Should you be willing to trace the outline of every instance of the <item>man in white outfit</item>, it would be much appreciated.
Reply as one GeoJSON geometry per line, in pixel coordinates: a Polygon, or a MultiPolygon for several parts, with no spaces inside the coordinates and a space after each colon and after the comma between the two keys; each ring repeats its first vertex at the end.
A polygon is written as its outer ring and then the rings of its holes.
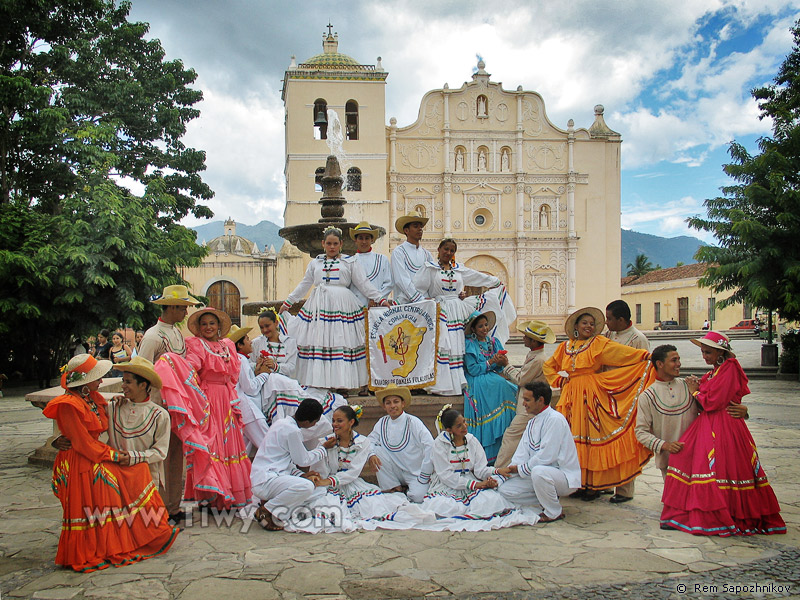
{"type": "Polygon", "coordinates": [[[406,241],[396,247],[391,253],[391,268],[393,284],[393,298],[399,304],[406,304],[419,301],[426,297],[414,286],[413,280],[416,274],[426,261],[434,261],[431,253],[420,245],[425,225],[429,219],[413,211],[395,220],[395,227],[398,232],[406,236],[406,241]]]}
{"type": "Polygon", "coordinates": [[[502,372],[504,377],[519,386],[517,401],[517,410],[514,418],[505,431],[495,464],[498,468],[508,466],[529,421],[534,417],[526,411],[523,404],[523,385],[537,381],[547,382],[543,373],[544,355],[544,346],[555,342],[556,338],[555,334],[547,324],[541,321],[533,320],[518,325],[517,330],[524,334],[524,345],[529,351],[521,368],[510,365],[505,366],[502,372]]]}
{"type": "Polygon", "coordinates": [[[547,523],[565,518],[558,498],[570,494],[581,487],[581,471],[576,448],[570,427],[564,416],[549,406],[553,393],[547,383],[535,382],[523,385],[523,401],[526,411],[533,416],[526,429],[509,466],[498,470],[498,474],[508,478],[497,490],[516,505],[539,505],[543,509],[539,516],[539,522],[547,523]]]}
{"type": "Polygon", "coordinates": [[[295,510],[308,502],[315,490],[315,483],[319,476],[312,471],[302,472],[308,467],[327,458],[327,449],[335,446],[336,438],[332,437],[311,451],[305,449],[301,430],[313,427],[322,416],[322,406],[315,399],[304,399],[293,416],[273,422],[252,463],[251,475],[252,493],[263,502],[255,514],[255,518],[266,530],[280,530],[292,517],[295,510]]]}

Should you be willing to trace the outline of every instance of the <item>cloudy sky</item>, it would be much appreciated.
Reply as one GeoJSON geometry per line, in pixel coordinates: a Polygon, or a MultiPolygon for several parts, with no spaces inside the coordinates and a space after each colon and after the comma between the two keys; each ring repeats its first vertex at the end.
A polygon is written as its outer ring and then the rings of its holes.
{"type": "Polygon", "coordinates": [[[380,55],[387,71],[386,118],[397,117],[399,127],[414,123],[423,93],[443,86],[458,87],[469,79],[480,55],[493,79],[512,91],[519,86],[542,94],[550,121],[563,128],[571,117],[578,128],[592,125],[594,104],[604,104],[607,125],[623,135],[622,222],[624,228],[670,237],[685,234],[711,239],[686,227],[685,217],[704,213],[702,203],[728,182],[720,166],[728,161],[727,144],[735,139],[753,151],[758,137],[769,133],[769,121],[761,121],[749,90],[771,82],[792,43],[789,29],[800,16],[800,0],[573,1],[563,2],[506,0],[501,3],[466,0],[277,1],[256,0],[134,0],[130,19],[151,23],[150,35],[160,39],[169,58],[179,58],[198,72],[197,86],[203,90],[202,116],[191,124],[185,142],[208,153],[205,179],[217,194],[209,204],[218,219],[229,217],[251,225],[265,218],[281,225],[284,202],[283,106],[280,97],[281,80],[293,54],[298,63],[321,52],[322,33],[330,20],[339,36],[339,50],[369,65],[380,55]]]}

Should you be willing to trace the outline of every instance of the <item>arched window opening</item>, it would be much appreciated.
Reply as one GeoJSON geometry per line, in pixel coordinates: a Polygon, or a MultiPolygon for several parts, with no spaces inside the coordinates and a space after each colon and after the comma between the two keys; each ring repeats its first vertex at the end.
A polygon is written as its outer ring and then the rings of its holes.
{"type": "Polygon", "coordinates": [[[314,139],[322,140],[327,139],[327,102],[323,99],[316,99],[314,105],[312,119],[314,130],[314,139]]]}
{"type": "Polygon", "coordinates": [[[318,167],[315,171],[315,192],[322,192],[323,190],[322,183],[322,179],[324,174],[325,168],[323,167],[318,167]]]}
{"type": "Polygon", "coordinates": [[[237,287],[231,281],[222,280],[211,285],[208,289],[207,294],[210,306],[226,312],[230,317],[233,324],[241,326],[240,299],[240,293],[237,287]]]}
{"type": "Polygon", "coordinates": [[[358,132],[359,127],[358,118],[359,120],[358,103],[354,100],[349,100],[346,104],[345,108],[346,124],[346,135],[348,140],[358,140],[359,130],[358,132]]]}
{"type": "Polygon", "coordinates": [[[361,181],[362,177],[362,173],[360,169],[356,167],[350,167],[347,172],[347,185],[346,187],[347,191],[361,191],[362,182],[361,181]]]}

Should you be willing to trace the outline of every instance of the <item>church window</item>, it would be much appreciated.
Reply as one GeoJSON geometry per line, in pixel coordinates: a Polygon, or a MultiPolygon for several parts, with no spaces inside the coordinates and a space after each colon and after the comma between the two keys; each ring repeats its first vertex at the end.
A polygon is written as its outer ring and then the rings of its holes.
{"type": "Polygon", "coordinates": [[[314,103],[312,118],[312,121],[314,129],[314,139],[322,140],[327,139],[327,102],[323,99],[317,99],[314,103]]]}
{"type": "Polygon", "coordinates": [[[349,100],[346,104],[345,108],[346,124],[346,135],[348,140],[359,140],[359,110],[358,103],[354,100],[349,100]]]}
{"type": "Polygon", "coordinates": [[[362,187],[362,173],[360,169],[356,167],[350,167],[347,172],[347,183],[346,187],[347,191],[361,191],[362,187]]]}

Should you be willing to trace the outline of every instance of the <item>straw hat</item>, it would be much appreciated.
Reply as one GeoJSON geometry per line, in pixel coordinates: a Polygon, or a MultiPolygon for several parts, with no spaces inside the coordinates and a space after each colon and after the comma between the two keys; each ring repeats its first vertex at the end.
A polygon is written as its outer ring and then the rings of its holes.
{"type": "Polygon", "coordinates": [[[366,221],[361,221],[357,226],[353,228],[349,228],[349,235],[351,239],[355,241],[357,234],[370,234],[374,242],[380,235],[380,230],[376,229],[372,229],[371,225],[366,221]]]}
{"type": "Polygon", "coordinates": [[[398,385],[392,383],[386,387],[375,392],[375,394],[377,399],[382,405],[385,398],[389,396],[398,396],[404,400],[406,406],[410,405],[412,400],[410,388],[396,386],[398,385]]]}
{"type": "Polygon", "coordinates": [[[705,346],[716,349],[722,350],[730,355],[730,357],[736,357],[735,353],[731,350],[730,341],[728,337],[721,333],[714,331],[708,331],[703,338],[689,340],[694,344],[698,346],[705,346]]]}
{"type": "Polygon", "coordinates": [[[405,215],[398,218],[395,222],[395,227],[398,232],[402,234],[404,233],[403,228],[410,223],[417,222],[421,223],[423,226],[430,220],[427,218],[422,216],[419,212],[415,211],[411,211],[405,215]]]}
{"type": "Polygon", "coordinates": [[[188,288],[184,285],[170,285],[165,287],[160,297],[150,302],[161,305],[188,306],[202,303],[189,294],[188,288]]]}
{"type": "Polygon", "coordinates": [[[250,327],[241,328],[234,324],[232,325],[230,330],[226,337],[235,343],[234,344],[244,338],[253,328],[252,326],[250,327]]]}
{"type": "Polygon", "coordinates": [[[155,372],[153,363],[146,359],[138,355],[131,358],[129,363],[125,363],[117,364],[115,368],[120,371],[126,372],[130,372],[145,378],[150,382],[152,386],[158,389],[162,389],[162,381],[159,375],[155,372]]]}
{"type": "Polygon", "coordinates": [[[556,335],[546,323],[536,320],[531,320],[517,325],[517,330],[526,336],[536,341],[548,344],[554,343],[556,339],[556,335]]]}
{"type": "Polygon", "coordinates": [[[595,322],[595,335],[596,335],[602,332],[605,325],[605,315],[601,310],[595,307],[586,307],[578,310],[571,314],[565,321],[565,332],[570,339],[575,338],[574,332],[577,321],[580,316],[587,313],[593,317],[595,322]]]}
{"type": "Polygon", "coordinates": [[[196,337],[202,337],[200,332],[199,321],[202,316],[206,314],[213,314],[218,318],[220,326],[219,331],[220,338],[225,337],[231,328],[232,323],[228,314],[223,311],[210,307],[206,307],[195,312],[190,315],[187,322],[187,327],[196,337]]]}
{"type": "Polygon", "coordinates": [[[473,335],[472,326],[476,319],[481,316],[485,316],[488,322],[489,330],[493,329],[496,323],[496,314],[492,311],[488,310],[483,312],[475,311],[471,314],[469,316],[465,325],[465,336],[473,335]]]}
{"type": "Polygon", "coordinates": [[[67,364],[62,369],[61,382],[61,386],[66,389],[79,387],[102,378],[113,366],[112,362],[108,360],[98,360],[88,354],[80,354],[71,358],[67,364]]]}

